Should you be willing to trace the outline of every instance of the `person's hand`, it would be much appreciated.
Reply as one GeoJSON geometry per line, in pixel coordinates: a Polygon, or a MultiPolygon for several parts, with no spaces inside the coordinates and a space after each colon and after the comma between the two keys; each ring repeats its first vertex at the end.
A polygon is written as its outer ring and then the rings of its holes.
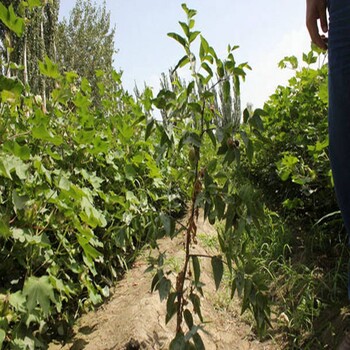
{"type": "Polygon", "coordinates": [[[324,34],[320,34],[318,24],[318,20],[320,20],[321,29],[325,33],[329,32],[328,31],[327,11],[326,10],[327,6],[326,4],[326,0],[307,0],[306,17],[306,25],[310,35],[312,42],[322,49],[327,51],[327,39],[324,34]]]}

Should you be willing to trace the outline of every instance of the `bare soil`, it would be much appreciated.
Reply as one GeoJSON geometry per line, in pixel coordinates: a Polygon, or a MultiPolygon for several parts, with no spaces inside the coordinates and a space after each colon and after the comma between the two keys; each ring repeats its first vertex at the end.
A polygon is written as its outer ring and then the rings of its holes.
{"type": "MultiPolygon", "coordinates": [[[[147,257],[150,252],[144,251],[131,269],[126,273],[125,278],[117,283],[112,296],[108,301],[96,310],[83,315],[78,321],[74,329],[74,337],[66,344],[51,344],[48,350],[82,350],[128,350],[147,349],[151,350],[168,349],[169,345],[175,334],[175,316],[166,326],[165,321],[166,301],[161,302],[158,292],[151,293],[150,289],[153,274],[144,271],[148,268],[147,257]]],[[[230,302],[224,288],[216,292],[211,270],[210,259],[201,258],[202,267],[201,280],[204,284],[204,297],[201,301],[205,332],[201,334],[207,350],[264,350],[281,349],[273,340],[260,342],[257,338],[252,329],[253,322],[248,319],[242,320],[239,315],[240,311],[239,301],[235,299],[230,302]]],[[[160,251],[167,251],[168,263],[173,270],[181,269],[183,253],[183,237],[171,240],[167,238],[159,241],[160,251]]],[[[209,237],[215,235],[215,229],[201,218],[198,223],[198,233],[209,237]]],[[[204,248],[200,243],[193,247],[193,251],[202,254],[213,254],[208,247],[204,248]]]]}

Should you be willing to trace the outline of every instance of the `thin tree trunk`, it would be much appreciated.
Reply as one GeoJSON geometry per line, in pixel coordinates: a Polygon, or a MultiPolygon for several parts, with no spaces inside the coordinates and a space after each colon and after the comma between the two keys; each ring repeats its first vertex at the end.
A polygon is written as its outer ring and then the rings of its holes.
{"type": "MultiPolygon", "coordinates": [[[[45,76],[42,75],[42,91],[43,105],[43,109],[45,113],[46,111],[46,81],[45,76]]],[[[42,13],[41,17],[40,26],[41,35],[42,45],[43,49],[45,46],[44,33],[44,6],[46,5],[43,5],[42,9],[42,13]]],[[[44,49],[43,50],[41,59],[44,60],[44,49]]]]}
{"type": "Polygon", "coordinates": [[[7,78],[10,78],[11,76],[10,60],[11,60],[10,50],[11,44],[10,34],[11,33],[7,32],[5,34],[5,42],[8,42],[5,44],[6,52],[7,66],[7,70],[6,74],[7,78]]]}
{"type": "Polygon", "coordinates": [[[27,85],[29,81],[28,74],[27,57],[27,36],[25,36],[24,39],[23,57],[23,62],[24,70],[23,74],[24,84],[27,85]]]}

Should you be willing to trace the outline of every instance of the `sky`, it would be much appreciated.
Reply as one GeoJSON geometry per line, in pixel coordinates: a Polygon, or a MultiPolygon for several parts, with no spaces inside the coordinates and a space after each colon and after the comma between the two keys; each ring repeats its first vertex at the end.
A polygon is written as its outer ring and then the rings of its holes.
{"type": "MultiPolygon", "coordinates": [[[[274,92],[277,86],[286,84],[294,72],[278,69],[278,62],[286,56],[294,55],[300,58],[303,52],[308,52],[310,48],[310,40],[305,25],[305,0],[187,0],[187,6],[197,10],[195,29],[200,31],[221,58],[225,58],[228,45],[239,45],[239,49],[234,52],[237,63],[247,62],[253,69],[247,72],[246,80],[241,86],[242,107],[251,102],[255,108],[261,108],[270,95],[274,92]]],[[[132,93],[135,84],[142,88],[145,83],[153,88],[155,95],[159,89],[159,79],[162,72],[168,72],[169,68],[174,66],[184,54],[180,45],[166,34],[170,32],[182,33],[178,21],[185,21],[185,14],[181,7],[184,0],[106,0],[106,7],[111,13],[111,24],[116,27],[114,65],[116,69],[123,71],[123,86],[132,93]]],[[[76,0],[60,0],[60,18],[68,16],[76,0]]],[[[103,4],[103,0],[95,0],[96,5],[103,4]]]]}

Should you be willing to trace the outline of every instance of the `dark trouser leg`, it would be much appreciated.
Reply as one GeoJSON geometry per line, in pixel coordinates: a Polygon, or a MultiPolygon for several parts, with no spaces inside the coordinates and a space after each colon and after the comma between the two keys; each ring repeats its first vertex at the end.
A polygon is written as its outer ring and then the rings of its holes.
{"type": "MultiPolygon", "coordinates": [[[[347,232],[350,236],[350,1],[338,0],[329,0],[330,25],[329,36],[329,137],[330,145],[329,147],[330,157],[334,180],[337,199],[342,215],[347,232]]],[[[350,300],[350,274],[349,276],[348,294],[350,300]]]]}

